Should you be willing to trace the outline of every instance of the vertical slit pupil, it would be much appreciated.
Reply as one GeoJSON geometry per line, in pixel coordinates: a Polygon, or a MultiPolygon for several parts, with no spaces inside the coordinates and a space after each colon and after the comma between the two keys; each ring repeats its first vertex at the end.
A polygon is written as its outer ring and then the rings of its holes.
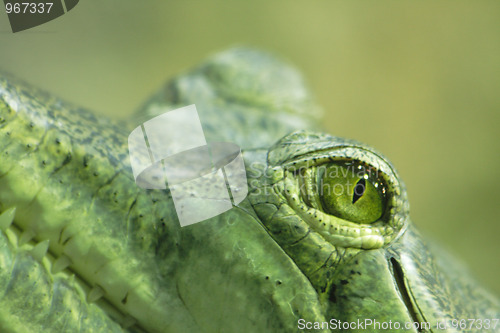
{"type": "Polygon", "coordinates": [[[356,183],[356,184],[354,189],[352,203],[355,204],[363,195],[365,191],[366,187],[366,180],[363,178],[356,183]]]}

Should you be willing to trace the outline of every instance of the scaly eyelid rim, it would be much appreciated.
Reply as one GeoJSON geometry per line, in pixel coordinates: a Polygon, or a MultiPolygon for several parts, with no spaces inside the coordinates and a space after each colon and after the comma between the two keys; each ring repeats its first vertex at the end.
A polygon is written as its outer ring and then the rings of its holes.
{"type": "Polygon", "coordinates": [[[364,163],[375,168],[388,178],[389,184],[393,186],[399,187],[401,186],[396,172],[390,163],[382,156],[362,146],[348,145],[337,146],[319,151],[315,151],[297,156],[282,165],[283,169],[290,171],[300,170],[302,168],[308,168],[322,164],[327,161],[336,162],[341,159],[354,160],[364,163]],[[360,150],[363,154],[360,154],[360,150]]]}

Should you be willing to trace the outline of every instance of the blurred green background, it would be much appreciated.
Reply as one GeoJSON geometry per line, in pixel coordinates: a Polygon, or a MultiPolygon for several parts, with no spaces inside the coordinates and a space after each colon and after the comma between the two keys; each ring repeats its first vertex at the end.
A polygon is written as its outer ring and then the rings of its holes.
{"type": "Polygon", "coordinates": [[[499,217],[500,161],[500,1],[381,2],[297,2],[273,1],[232,2],[107,0],[103,1],[82,0],[70,13],[39,27],[14,34],[10,30],[5,12],[0,13],[0,67],[59,96],[103,114],[125,118],[168,78],[196,64],[210,54],[236,44],[245,44],[273,51],[292,62],[302,71],[318,101],[324,108],[327,128],[333,134],[363,141],[383,152],[396,166],[407,185],[410,197],[412,219],[424,233],[432,237],[465,261],[483,282],[499,295],[500,255],[500,221],[499,217]]]}

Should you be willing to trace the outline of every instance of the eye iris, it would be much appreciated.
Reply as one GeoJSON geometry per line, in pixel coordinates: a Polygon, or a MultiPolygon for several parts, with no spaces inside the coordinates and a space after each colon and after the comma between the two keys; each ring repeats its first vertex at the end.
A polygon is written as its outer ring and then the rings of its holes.
{"type": "Polygon", "coordinates": [[[371,182],[367,174],[359,170],[354,171],[353,166],[332,165],[323,169],[320,173],[319,181],[320,194],[322,205],[325,211],[330,214],[352,222],[363,223],[371,223],[376,221],[382,216],[385,206],[385,198],[378,188],[371,182]]]}

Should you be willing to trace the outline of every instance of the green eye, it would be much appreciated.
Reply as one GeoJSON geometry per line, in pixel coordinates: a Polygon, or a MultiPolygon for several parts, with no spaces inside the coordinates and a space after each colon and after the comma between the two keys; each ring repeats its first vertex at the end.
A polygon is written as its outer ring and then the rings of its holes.
{"type": "Polygon", "coordinates": [[[320,200],[324,210],[329,214],[333,215],[352,222],[361,223],[371,223],[380,219],[386,208],[385,188],[382,182],[378,180],[373,174],[372,169],[360,165],[346,164],[335,164],[329,165],[318,170],[318,187],[320,190],[320,200]]]}

